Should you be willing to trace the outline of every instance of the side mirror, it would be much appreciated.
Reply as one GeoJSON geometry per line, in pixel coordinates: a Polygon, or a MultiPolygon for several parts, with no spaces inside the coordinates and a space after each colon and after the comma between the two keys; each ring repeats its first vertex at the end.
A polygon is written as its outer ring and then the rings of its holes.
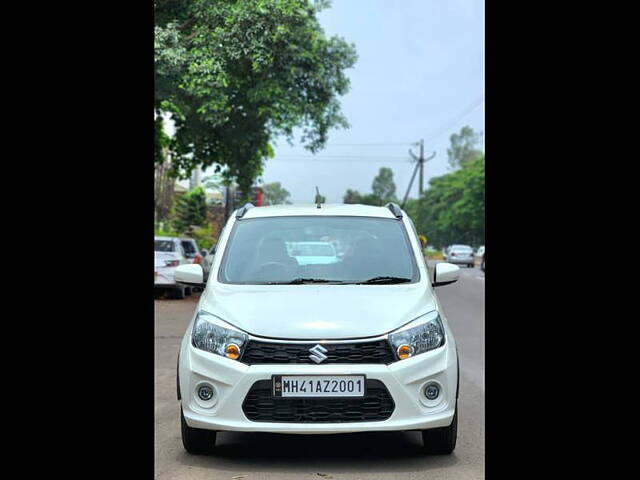
{"type": "Polygon", "coordinates": [[[207,256],[208,252],[205,250],[201,250],[201,252],[200,253],[203,258],[207,256]]]}
{"type": "Polygon", "coordinates": [[[459,278],[459,273],[460,269],[458,266],[448,263],[439,263],[435,265],[434,272],[434,277],[433,281],[432,286],[436,287],[445,285],[450,284],[456,282],[459,278]]]}
{"type": "Polygon", "coordinates": [[[202,267],[198,264],[183,264],[176,267],[174,276],[176,282],[186,284],[192,286],[203,286],[203,271],[202,267]]]}

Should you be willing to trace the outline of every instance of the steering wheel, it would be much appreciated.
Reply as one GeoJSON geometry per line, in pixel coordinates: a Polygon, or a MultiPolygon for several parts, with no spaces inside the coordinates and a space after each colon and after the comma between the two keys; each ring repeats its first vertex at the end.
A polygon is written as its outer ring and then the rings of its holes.
{"type": "Polygon", "coordinates": [[[289,270],[288,266],[282,263],[274,261],[270,261],[262,264],[258,269],[257,274],[262,275],[269,271],[275,269],[277,272],[278,268],[284,276],[289,270]]]}

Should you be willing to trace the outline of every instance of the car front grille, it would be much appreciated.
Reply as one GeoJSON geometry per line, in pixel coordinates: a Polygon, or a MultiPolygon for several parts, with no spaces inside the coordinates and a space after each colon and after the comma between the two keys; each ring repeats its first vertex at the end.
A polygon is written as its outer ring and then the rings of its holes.
{"type": "Polygon", "coordinates": [[[250,421],[261,422],[292,423],[336,423],[382,421],[388,419],[392,414],[395,408],[394,401],[383,383],[379,380],[367,379],[365,396],[356,398],[343,397],[339,398],[293,398],[273,397],[272,390],[272,380],[260,380],[253,384],[242,405],[243,412],[250,421]]]}
{"type": "MultiPolygon", "coordinates": [[[[320,364],[389,364],[397,360],[388,341],[383,339],[377,341],[357,343],[343,343],[337,344],[325,343],[321,345],[328,351],[324,354],[328,357],[320,364]]],[[[247,344],[240,361],[248,365],[265,364],[316,364],[310,357],[310,350],[318,343],[299,344],[275,343],[251,340],[247,344]]]]}

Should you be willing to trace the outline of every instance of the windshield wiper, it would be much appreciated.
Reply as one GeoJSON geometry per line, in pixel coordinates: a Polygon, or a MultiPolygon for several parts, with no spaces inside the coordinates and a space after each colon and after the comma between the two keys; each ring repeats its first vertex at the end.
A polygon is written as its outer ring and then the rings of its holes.
{"type": "Polygon", "coordinates": [[[357,284],[394,284],[411,282],[413,279],[403,277],[385,276],[380,276],[371,278],[362,282],[357,282],[357,284]]]}
{"type": "Polygon", "coordinates": [[[327,279],[307,278],[296,278],[289,281],[279,281],[265,282],[268,284],[279,284],[283,285],[294,284],[321,283],[330,283],[335,282],[327,279]]]}

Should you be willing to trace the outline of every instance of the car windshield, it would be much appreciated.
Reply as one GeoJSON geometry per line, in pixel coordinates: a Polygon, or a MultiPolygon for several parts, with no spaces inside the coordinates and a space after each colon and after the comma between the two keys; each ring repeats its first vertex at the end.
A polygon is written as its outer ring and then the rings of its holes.
{"type": "Polygon", "coordinates": [[[270,217],[239,220],[233,227],[222,261],[218,278],[221,283],[248,284],[357,283],[396,283],[415,282],[420,278],[408,238],[402,222],[395,219],[364,217],[301,216],[297,217],[270,217]]]}
{"type": "Polygon", "coordinates": [[[196,248],[192,241],[182,241],[181,244],[186,254],[195,254],[196,252],[196,248]]]}
{"type": "Polygon", "coordinates": [[[158,252],[174,252],[175,250],[175,244],[173,241],[169,240],[155,240],[155,251],[158,252]]]}

